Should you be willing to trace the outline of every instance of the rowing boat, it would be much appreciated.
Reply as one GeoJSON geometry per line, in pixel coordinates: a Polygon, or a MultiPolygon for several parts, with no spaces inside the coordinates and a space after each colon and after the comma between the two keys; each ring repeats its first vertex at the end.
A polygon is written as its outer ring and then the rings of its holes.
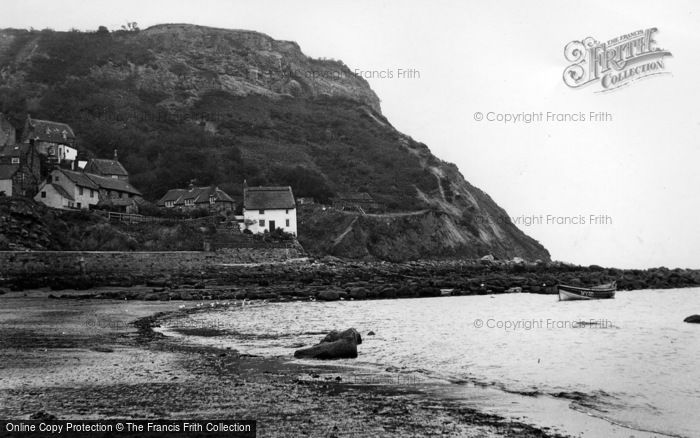
{"type": "Polygon", "coordinates": [[[616,290],[616,283],[614,280],[613,282],[588,288],[559,284],[558,287],[559,301],[573,300],[583,300],[606,299],[614,298],[616,290]]]}

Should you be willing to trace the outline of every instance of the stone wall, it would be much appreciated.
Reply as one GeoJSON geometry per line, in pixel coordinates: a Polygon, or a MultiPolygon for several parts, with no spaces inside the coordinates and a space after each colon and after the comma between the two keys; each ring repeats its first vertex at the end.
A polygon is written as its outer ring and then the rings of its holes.
{"type": "Polygon", "coordinates": [[[71,276],[85,274],[91,275],[110,274],[153,275],[182,272],[190,272],[218,265],[248,263],[270,263],[279,262],[303,256],[296,248],[240,248],[222,250],[214,252],[103,252],[65,251],[0,251],[0,277],[29,276],[71,276]]]}

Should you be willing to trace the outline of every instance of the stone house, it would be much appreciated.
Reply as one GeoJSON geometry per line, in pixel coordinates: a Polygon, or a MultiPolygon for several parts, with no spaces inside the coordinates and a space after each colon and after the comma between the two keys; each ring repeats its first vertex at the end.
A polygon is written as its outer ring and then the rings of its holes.
{"type": "Polygon", "coordinates": [[[267,231],[272,231],[279,228],[288,233],[297,235],[297,224],[296,205],[291,187],[288,186],[284,187],[248,187],[244,188],[244,204],[243,208],[244,224],[245,229],[257,234],[267,231]]]}
{"type": "Polygon", "coordinates": [[[216,186],[198,187],[191,186],[189,189],[170,189],[157,203],[158,207],[169,208],[175,208],[180,210],[199,209],[207,209],[212,211],[223,212],[234,211],[235,207],[235,202],[228,194],[216,186]]]}

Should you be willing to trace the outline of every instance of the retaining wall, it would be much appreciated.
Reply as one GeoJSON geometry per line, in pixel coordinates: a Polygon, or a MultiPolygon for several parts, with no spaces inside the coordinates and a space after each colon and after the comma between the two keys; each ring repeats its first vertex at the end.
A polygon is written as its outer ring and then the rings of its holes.
{"type": "Polygon", "coordinates": [[[127,273],[132,275],[177,272],[189,272],[214,265],[246,263],[273,263],[301,257],[301,253],[295,248],[233,248],[210,252],[105,252],[71,251],[0,251],[0,277],[32,275],[51,275],[56,276],[67,275],[127,273]]]}

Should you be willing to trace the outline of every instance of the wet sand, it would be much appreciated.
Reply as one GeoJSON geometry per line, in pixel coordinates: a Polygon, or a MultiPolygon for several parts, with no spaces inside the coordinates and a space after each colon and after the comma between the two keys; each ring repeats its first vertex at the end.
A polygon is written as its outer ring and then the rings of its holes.
{"type": "Polygon", "coordinates": [[[41,410],[60,419],[157,418],[192,419],[253,419],[258,421],[258,433],[261,437],[308,436],[316,437],[385,436],[546,437],[559,435],[466,407],[463,403],[431,398],[409,386],[359,385],[336,380],[343,372],[325,361],[317,366],[266,358],[243,356],[236,351],[188,345],[176,338],[166,337],[151,329],[151,325],[175,312],[189,311],[196,306],[210,306],[212,302],[87,300],[49,299],[49,289],[8,293],[0,297],[0,418],[25,419],[41,410]]]}

